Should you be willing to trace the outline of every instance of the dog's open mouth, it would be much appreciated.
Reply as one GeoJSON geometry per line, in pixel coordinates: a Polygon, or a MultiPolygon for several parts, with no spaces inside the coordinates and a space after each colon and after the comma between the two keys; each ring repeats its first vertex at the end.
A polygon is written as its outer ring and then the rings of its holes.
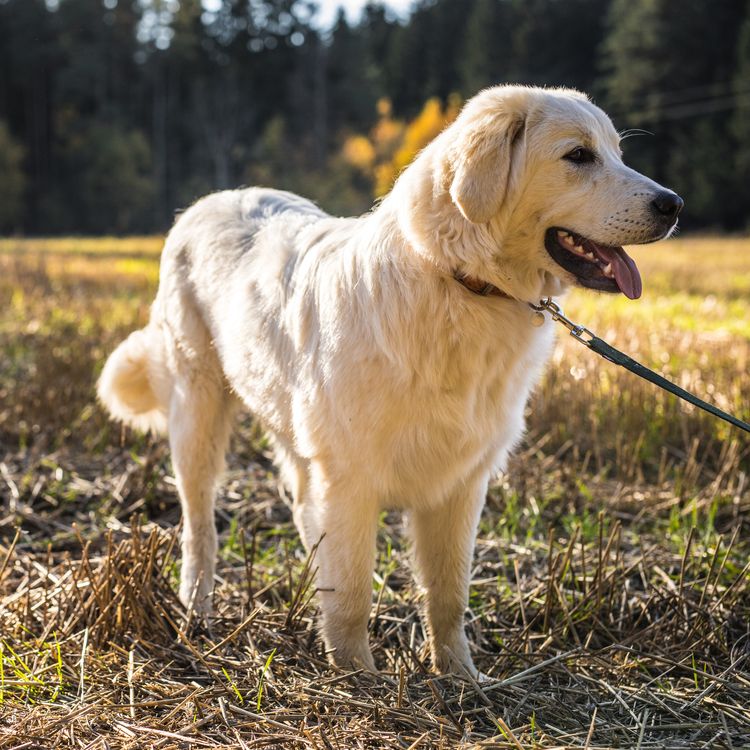
{"type": "Polygon", "coordinates": [[[635,263],[622,247],[602,245],[581,235],[562,228],[549,228],[545,235],[545,248],[555,262],[567,271],[573,274],[582,286],[608,292],[621,292],[631,299],[640,298],[642,291],[642,281],[635,263]]]}

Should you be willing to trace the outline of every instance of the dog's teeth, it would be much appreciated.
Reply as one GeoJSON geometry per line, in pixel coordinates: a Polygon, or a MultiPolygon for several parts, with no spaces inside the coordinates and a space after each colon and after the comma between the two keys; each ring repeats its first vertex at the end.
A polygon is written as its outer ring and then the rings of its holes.
{"type": "Polygon", "coordinates": [[[569,236],[568,232],[561,230],[557,230],[557,234],[559,238],[564,239],[569,236]]]}
{"type": "Polygon", "coordinates": [[[608,263],[602,270],[605,276],[612,277],[614,276],[611,263],[608,263]]]}
{"type": "Polygon", "coordinates": [[[571,249],[578,254],[584,254],[584,250],[582,246],[580,245],[576,245],[571,249]]]}
{"type": "Polygon", "coordinates": [[[586,252],[585,255],[585,257],[591,260],[595,260],[595,256],[593,252],[586,252]]]}

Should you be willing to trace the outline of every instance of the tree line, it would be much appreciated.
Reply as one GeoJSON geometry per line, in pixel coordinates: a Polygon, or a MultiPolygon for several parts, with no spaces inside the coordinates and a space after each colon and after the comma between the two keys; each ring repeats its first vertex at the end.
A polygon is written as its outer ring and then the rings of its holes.
{"type": "Polygon", "coordinates": [[[590,93],[625,133],[624,148],[628,162],[687,197],[683,226],[728,230],[746,229],[750,202],[750,2],[746,0],[467,0],[420,0],[407,20],[399,20],[377,3],[370,3],[355,24],[340,14],[332,30],[319,29],[314,0],[0,0],[0,231],[36,234],[75,233],[138,233],[165,230],[175,211],[208,191],[245,184],[264,184],[302,192],[336,214],[366,211],[416,149],[477,89],[503,82],[574,86],[590,93]]]}

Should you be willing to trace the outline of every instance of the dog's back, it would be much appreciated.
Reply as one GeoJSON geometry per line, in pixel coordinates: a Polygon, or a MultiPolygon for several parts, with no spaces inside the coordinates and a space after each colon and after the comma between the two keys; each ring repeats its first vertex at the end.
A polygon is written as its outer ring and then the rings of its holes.
{"type": "MultiPolygon", "coordinates": [[[[216,354],[216,347],[222,344],[211,320],[223,299],[231,306],[228,286],[246,264],[256,262],[252,252],[256,235],[272,219],[285,218],[291,225],[328,216],[312,203],[292,193],[262,188],[250,188],[245,190],[224,191],[204,197],[179,216],[168,236],[162,253],[159,290],[152,308],[149,324],[143,329],[134,332],[116,348],[106,362],[97,386],[98,396],[113,417],[137,429],[165,432],[175,370],[181,369],[178,362],[198,361],[204,371],[216,354]]],[[[284,257],[284,249],[279,242],[279,260],[284,257]]]]}

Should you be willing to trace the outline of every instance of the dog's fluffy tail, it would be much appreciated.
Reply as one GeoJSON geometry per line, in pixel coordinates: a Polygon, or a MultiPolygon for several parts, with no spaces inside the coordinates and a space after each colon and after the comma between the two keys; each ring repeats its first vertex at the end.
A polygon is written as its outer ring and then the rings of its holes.
{"type": "Polygon", "coordinates": [[[166,432],[168,398],[165,394],[168,374],[163,353],[163,342],[158,331],[148,327],[134,332],[117,347],[107,360],[97,384],[97,392],[100,400],[114,418],[143,431],[166,432]]]}

